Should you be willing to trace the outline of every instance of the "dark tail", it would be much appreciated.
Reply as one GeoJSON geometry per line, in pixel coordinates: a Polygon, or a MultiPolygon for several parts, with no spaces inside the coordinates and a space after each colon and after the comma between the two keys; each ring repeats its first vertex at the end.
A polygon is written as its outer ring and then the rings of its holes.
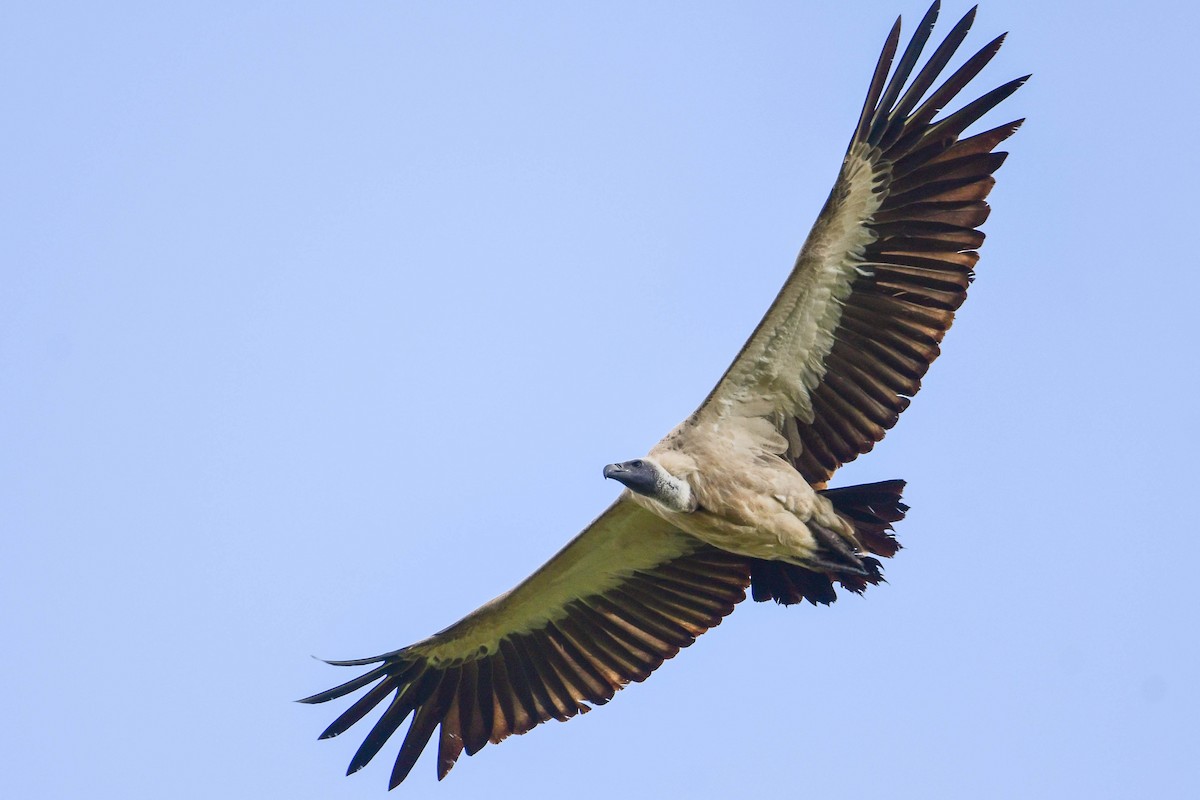
{"type": "MultiPolygon", "coordinates": [[[[860,594],[869,586],[883,581],[880,560],[850,550],[830,532],[828,543],[831,556],[821,568],[815,570],[775,561],[756,559],[751,562],[752,597],[757,602],[772,600],[787,606],[807,599],[812,604],[828,604],[837,599],[833,584],[836,580],[844,588],[860,594]]],[[[852,524],[863,552],[890,558],[900,549],[900,544],[891,533],[892,523],[903,519],[908,508],[900,499],[906,481],[890,480],[881,482],[826,490],[819,492],[830,500],[841,517],[852,524]]],[[[826,538],[818,531],[818,538],[826,538]]]]}

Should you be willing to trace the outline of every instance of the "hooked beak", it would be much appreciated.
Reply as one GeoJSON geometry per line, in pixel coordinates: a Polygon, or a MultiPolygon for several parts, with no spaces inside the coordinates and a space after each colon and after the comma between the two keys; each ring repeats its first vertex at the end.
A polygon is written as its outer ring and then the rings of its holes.
{"type": "Polygon", "coordinates": [[[603,472],[604,479],[615,479],[619,480],[620,475],[626,471],[622,464],[609,464],[604,467],[603,472]]]}

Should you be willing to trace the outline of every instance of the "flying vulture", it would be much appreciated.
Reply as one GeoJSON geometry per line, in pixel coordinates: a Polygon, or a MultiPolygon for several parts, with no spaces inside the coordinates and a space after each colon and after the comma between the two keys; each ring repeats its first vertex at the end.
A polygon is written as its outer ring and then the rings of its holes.
{"type": "Polygon", "coordinates": [[[940,9],[935,1],[892,70],[900,36],[899,18],[887,38],[835,184],[779,294],[736,358],[701,406],[642,457],[604,467],[603,475],[625,485],[616,501],[562,550],[518,586],[429,638],[378,657],[328,663],[370,669],[338,687],[304,698],[303,703],[322,703],[371,687],[320,735],[339,736],[385,700],[387,706],[349,763],[348,775],[366,765],[407,718],[412,717],[391,774],[393,788],[405,779],[434,733],[438,731],[437,776],[443,778],[459,758],[551,719],[565,720],[606,702],[629,681],[640,681],[728,614],[749,590],[756,601],[832,603],[835,584],[857,594],[882,580],[879,559],[899,550],[890,524],[903,518],[902,479],[831,489],[825,486],[838,467],[873,449],[915,395],[972,280],[995,173],[1007,155],[994,149],[1018,129],[1019,120],[961,139],[962,132],[1016,90],[1028,77],[1013,80],[935,120],[996,53],[1005,37],[995,38],[934,88],[973,22],[974,8],[958,22],[921,68],[913,73],[940,9]]]}

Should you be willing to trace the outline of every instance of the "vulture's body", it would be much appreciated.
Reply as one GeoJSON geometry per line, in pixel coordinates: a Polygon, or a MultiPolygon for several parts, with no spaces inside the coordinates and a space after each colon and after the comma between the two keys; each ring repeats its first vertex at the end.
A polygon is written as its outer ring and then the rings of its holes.
{"type": "Polygon", "coordinates": [[[639,681],[730,612],[749,586],[756,601],[832,603],[835,583],[856,593],[881,580],[879,556],[890,557],[899,547],[889,530],[904,514],[899,480],[835,489],[824,488],[837,467],[872,449],[909,403],[966,294],[989,209],[985,201],[1005,154],[993,152],[1019,121],[961,139],[963,131],[1025,81],[1011,81],[938,120],[933,119],[997,52],[1003,36],[988,44],[934,89],[974,18],[973,10],[953,28],[919,71],[913,72],[937,14],[935,2],[887,80],[899,39],[899,20],[889,36],[835,186],[781,292],[730,368],[698,409],[642,458],[605,467],[604,474],[627,486],[612,506],[527,580],[450,627],[416,644],[374,658],[330,663],[372,667],[366,673],[303,702],[323,702],[371,686],[321,737],[337,736],[389,697],[387,707],[351,761],[350,773],[365,765],[409,716],[413,716],[393,769],[391,787],[402,781],[438,728],[438,776],[443,778],[458,758],[552,718],[563,720],[606,702],[628,681],[639,681]]]}

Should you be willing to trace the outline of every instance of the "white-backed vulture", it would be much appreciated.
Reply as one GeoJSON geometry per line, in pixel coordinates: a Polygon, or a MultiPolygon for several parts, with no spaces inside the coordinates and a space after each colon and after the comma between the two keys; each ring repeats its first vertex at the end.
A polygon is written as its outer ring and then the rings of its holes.
{"type": "Polygon", "coordinates": [[[901,480],[827,490],[826,483],[838,467],[871,450],[909,404],[966,294],[984,235],[977,229],[990,214],[985,199],[1007,154],[994,149],[1018,128],[1019,120],[961,139],[963,131],[1016,90],[1029,76],[1009,82],[934,120],[1000,49],[1001,35],[933,88],[973,22],[974,9],[957,23],[919,71],[913,72],[938,14],[933,4],[892,70],[901,32],[898,19],[887,38],[836,182],[783,288],[724,376],[697,410],[641,458],[605,467],[603,475],[626,485],[618,499],[552,559],[515,588],[424,641],[373,658],[329,663],[371,668],[348,682],[301,701],[318,704],[371,687],[320,736],[339,736],[387,698],[388,705],[353,757],[348,773],[364,767],[405,720],[413,716],[391,773],[391,788],[403,781],[439,725],[437,775],[442,779],[459,758],[551,719],[564,720],[608,700],[629,681],[640,681],[731,611],[750,588],[755,601],[831,603],[835,584],[856,593],[881,580],[879,556],[890,557],[899,549],[890,525],[904,517],[901,480]]]}

